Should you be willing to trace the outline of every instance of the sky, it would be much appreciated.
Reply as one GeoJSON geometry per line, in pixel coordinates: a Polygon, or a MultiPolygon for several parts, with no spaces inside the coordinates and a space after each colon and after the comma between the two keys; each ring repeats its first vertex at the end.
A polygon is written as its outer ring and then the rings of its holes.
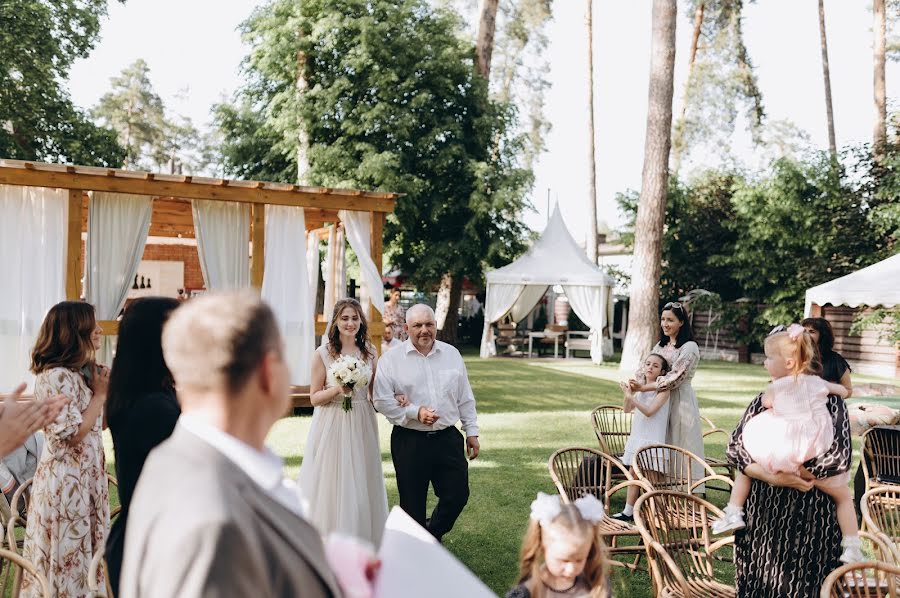
{"type": "MultiPolygon", "coordinates": [[[[236,28],[263,0],[127,0],[126,4],[110,3],[109,16],[103,23],[100,42],[88,58],[73,65],[69,85],[75,103],[90,108],[109,89],[109,79],[140,57],[148,62],[152,84],[168,107],[200,124],[209,122],[209,108],[241,86],[240,64],[247,51],[236,28]]],[[[651,0],[630,0],[626,2],[594,2],[594,96],[598,218],[613,227],[622,223],[614,200],[616,193],[640,187],[647,102],[651,24],[651,0]]],[[[557,202],[575,239],[583,243],[587,230],[589,172],[587,154],[587,38],[583,0],[555,0],[547,31],[550,43],[546,54],[550,67],[545,113],[552,126],[545,151],[535,166],[536,182],[530,198],[535,211],[526,215],[525,222],[539,232],[547,221],[548,189],[551,205],[557,202]]],[[[744,33],[769,122],[789,119],[808,133],[814,147],[828,147],[816,0],[760,0],[745,7],[744,33]]],[[[858,0],[825,0],[825,4],[836,134],[838,146],[871,141],[873,118],[871,3],[858,0]]],[[[679,113],[691,33],[691,15],[678,14],[675,83],[675,115],[679,113]]],[[[887,63],[887,92],[889,100],[900,93],[900,67],[887,63]]],[[[735,135],[735,153],[749,163],[755,158],[746,133],[735,135]]]]}

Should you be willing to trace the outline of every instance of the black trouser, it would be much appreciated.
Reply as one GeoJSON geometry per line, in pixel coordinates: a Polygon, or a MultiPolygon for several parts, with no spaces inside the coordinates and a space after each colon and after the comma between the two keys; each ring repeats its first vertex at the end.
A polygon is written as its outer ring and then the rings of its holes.
{"type": "Polygon", "coordinates": [[[469,496],[468,477],[468,465],[466,460],[463,435],[455,426],[434,432],[420,432],[394,425],[391,437],[391,452],[396,475],[401,508],[439,540],[450,531],[466,504],[469,496]],[[430,520],[426,526],[426,504],[429,482],[433,486],[438,502],[433,511],[430,520]]]}

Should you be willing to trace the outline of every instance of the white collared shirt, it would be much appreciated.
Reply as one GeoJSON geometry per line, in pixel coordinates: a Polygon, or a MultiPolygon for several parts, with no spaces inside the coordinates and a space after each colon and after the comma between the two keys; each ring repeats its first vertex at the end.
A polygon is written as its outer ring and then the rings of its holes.
{"type": "Polygon", "coordinates": [[[301,516],[305,515],[295,483],[283,477],[283,460],[267,448],[263,451],[259,451],[236,438],[213,426],[201,418],[189,413],[182,413],[178,420],[177,424],[213,447],[236,465],[258,485],[282,505],[301,516]]]}
{"type": "Polygon", "coordinates": [[[410,338],[399,346],[385,353],[379,361],[374,388],[374,405],[393,424],[420,431],[435,431],[454,426],[460,420],[466,436],[479,436],[475,400],[462,357],[456,348],[446,343],[436,340],[429,355],[422,355],[413,345],[410,338]],[[439,417],[434,425],[428,427],[417,420],[419,407],[433,408],[439,417]],[[401,407],[395,397],[398,393],[405,395],[411,404],[407,407],[401,407]]]}

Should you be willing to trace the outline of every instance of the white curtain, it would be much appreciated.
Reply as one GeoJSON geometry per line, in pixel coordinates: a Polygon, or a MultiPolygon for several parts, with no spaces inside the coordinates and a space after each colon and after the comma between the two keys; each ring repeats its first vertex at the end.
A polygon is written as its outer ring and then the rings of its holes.
{"type": "Polygon", "coordinates": [[[361,295],[364,310],[368,317],[368,305],[370,301],[378,312],[383,314],[384,306],[384,292],[380,267],[374,263],[370,253],[371,241],[371,212],[340,210],[339,216],[345,227],[347,238],[359,262],[361,274],[363,291],[361,295]]]}
{"type": "Polygon", "coordinates": [[[591,352],[591,358],[593,362],[598,364],[603,362],[603,331],[606,324],[606,303],[608,299],[608,287],[572,285],[564,285],[564,290],[571,307],[579,318],[590,328],[591,352]]]}
{"type": "Polygon", "coordinates": [[[44,188],[0,185],[0,393],[6,393],[22,382],[33,383],[33,376],[29,373],[30,355],[38,330],[47,311],[55,304],[65,299],[68,204],[68,193],[63,190],[44,188]]]}
{"type": "Polygon", "coordinates": [[[310,231],[307,235],[307,246],[306,250],[308,278],[310,293],[310,309],[315,319],[315,309],[317,301],[319,270],[320,266],[319,255],[319,239],[317,231],[310,231]]]}
{"type": "Polygon", "coordinates": [[[209,200],[192,200],[192,210],[200,264],[207,290],[230,290],[250,287],[249,245],[250,241],[250,204],[209,200]]]}
{"type": "Polygon", "coordinates": [[[313,347],[314,323],[313,309],[310,303],[309,280],[307,262],[307,242],[305,224],[305,214],[303,208],[288,206],[267,205],[265,223],[265,268],[261,296],[271,306],[277,317],[285,346],[287,362],[291,371],[291,383],[299,385],[308,385],[310,381],[310,371],[313,347]]]}
{"type": "Polygon", "coordinates": [[[512,320],[517,323],[526,317],[534,308],[538,302],[544,295],[548,289],[548,285],[527,285],[523,290],[513,306],[510,313],[512,320]]]}
{"type": "MultiPolygon", "coordinates": [[[[94,192],[89,203],[86,249],[85,300],[94,305],[98,320],[115,320],[124,306],[127,294],[132,285],[142,258],[149,230],[152,211],[152,197],[120,193],[94,192]]],[[[104,335],[102,346],[97,358],[100,363],[111,364],[116,338],[104,335]]]]}
{"type": "Polygon", "coordinates": [[[324,314],[329,323],[336,301],[345,297],[346,293],[345,245],[343,228],[337,225],[331,225],[329,233],[329,238],[323,278],[325,283],[324,308],[324,314]]]}
{"type": "Polygon", "coordinates": [[[524,285],[518,284],[508,284],[488,283],[484,309],[484,326],[480,352],[482,359],[496,355],[496,348],[493,337],[493,332],[491,324],[501,319],[514,305],[524,289],[524,285]]]}

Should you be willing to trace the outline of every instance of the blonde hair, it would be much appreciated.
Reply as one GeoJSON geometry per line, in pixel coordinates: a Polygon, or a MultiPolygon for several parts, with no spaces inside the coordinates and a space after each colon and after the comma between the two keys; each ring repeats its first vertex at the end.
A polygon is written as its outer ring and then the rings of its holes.
{"type": "Polygon", "coordinates": [[[162,335],[162,345],[164,356],[177,386],[199,391],[222,390],[233,395],[245,386],[268,352],[275,351],[282,356],[281,337],[274,314],[255,292],[246,290],[231,292],[206,294],[185,303],[173,311],[165,324],[162,335]]]}
{"type": "Polygon", "coordinates": [[[608,589],[608,565],[605,546],[598,526],[583,518],[578,508],[571,504],[561,504],[560,513],[544,529],[540,523],[532,519],[524,537],[520,557],[520,571],[517,583],[522,584],[532,580],[534,586],[531,590],[531,598],[543,598],[545,594],[543,585],[540,581],[540,567],[544,562],[543,539],[548,530],[551,534],[557,530],[564,530],[591,543],[591,545],[582,574],[591,589],[590,598],[609,598],[608,589]]]}
{"type": "Polygon", "coordinates": [[[818,365],[816,361],[817,349],[810,334],[804,331],[794,338],[786,331],[782,331],[769,336],[765,341],[765,352],[776,351],[786,359],[793,359],[795,363],[790,373],[795,376],[804,373],[818,375],[818,365]]]}

